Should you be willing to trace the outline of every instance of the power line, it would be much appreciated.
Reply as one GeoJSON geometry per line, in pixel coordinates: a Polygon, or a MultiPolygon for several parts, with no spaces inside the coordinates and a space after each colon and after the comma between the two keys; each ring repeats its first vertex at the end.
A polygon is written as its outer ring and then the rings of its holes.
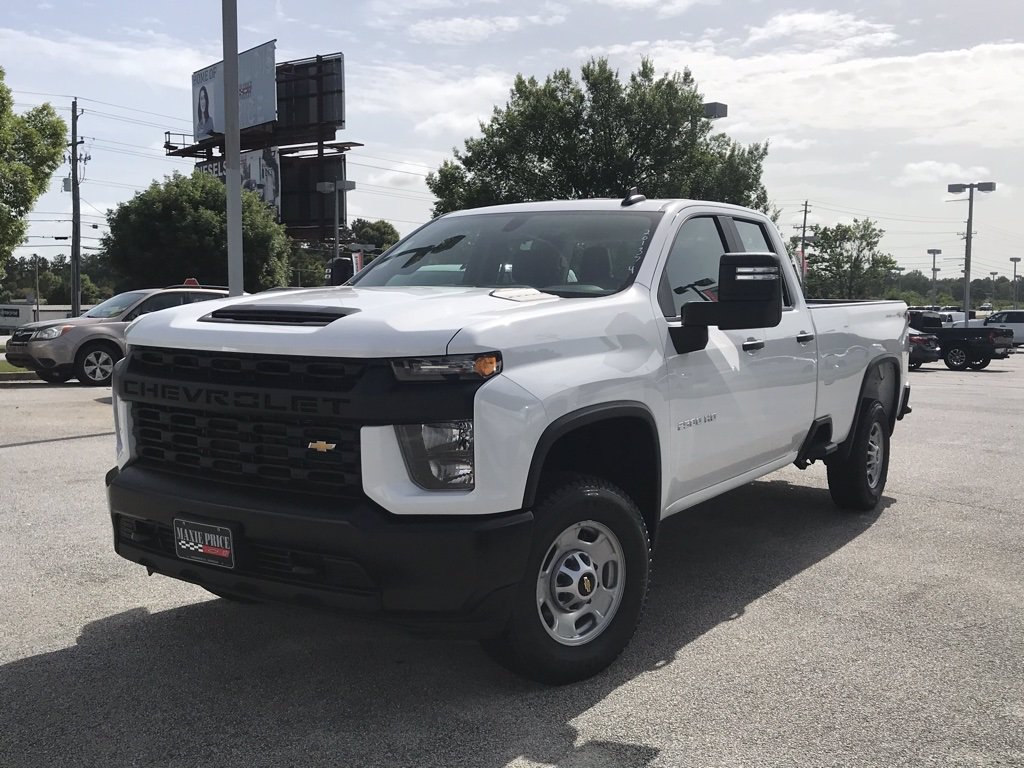
{"type": "MultiPolygon", "coordinates": [[[[165,118],[186,124],[191,124],[191,120],[186,120],[179,117],[158,113],[118,104],[85,97],[77,97],[78,100],[102,105],[153,116],[165,118]]],[[[18,93],[26,95],[41,96],[52,98],[74,99],[75,97],[70,95],[28,91],[17,89],[11,89],[13,93],[18,93]]]]}

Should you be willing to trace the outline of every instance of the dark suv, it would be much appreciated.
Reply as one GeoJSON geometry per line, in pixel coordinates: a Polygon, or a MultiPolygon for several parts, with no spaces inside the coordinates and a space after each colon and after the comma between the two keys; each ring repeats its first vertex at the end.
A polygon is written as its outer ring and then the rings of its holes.
{"type": "Polygon", "coordinates": [[[224,287],[180,285],[161,289],[145,289],[121,293],[99,304],[80,317],[31,323],[17,328],[6,345],[6,360],[13,365],[33,370],[43,380],[52,383],[61,383],[76,377],[83,385],[104,386],[110,383],[114,364],[125,354],[125,329],[130,322],[140,315],[185,304],[226,297],[229,293],[224,287]]]}

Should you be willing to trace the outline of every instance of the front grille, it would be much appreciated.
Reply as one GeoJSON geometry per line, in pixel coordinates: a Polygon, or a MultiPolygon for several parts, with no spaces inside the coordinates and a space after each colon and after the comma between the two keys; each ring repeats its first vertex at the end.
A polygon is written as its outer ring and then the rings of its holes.
{"type": "MultiPolygon", "coordinates": [[[[351,591],[370,591],[376,588],[363,567],[355,561],[316,552],[277,546],[267,542],[260,542],[244,539],[234,541],[236,552],[236,567],[229,572],[245,576],[261,577],[285,583],[351,591]]],[[[167,525],[118,515],[117,526],[119,539],[139,549],[171,557],[176,556],[172,529],[167,525]]],[[[216,566],[205,566],[196,562],[196,567],[222,570],[216,566]]]]}
{"type": "Polygon", "coordinates": [[[130,373],[179,382],[258,386],[264,389],[341,393],[350,391],[375,361],[307,356],[274,355],[195,350],[179,350],[149,347],[134,347],[131,352],[128,369],[130,373]]]}
{"type": "Polygon", "coordinates": [[[133,430],[139,463],[168,471],[260,487],[353,497],[361,492],[359,426],[298,416],[275,416],[260,412],[207,411],[137,402],[132,404],[133,430]]]}
{"type": "Polygon", "coordinates": [[[16,329],[12,335],[12,341],[17,342],[27,342],[31,337],[35,331],[31,329],[16,329]]]}

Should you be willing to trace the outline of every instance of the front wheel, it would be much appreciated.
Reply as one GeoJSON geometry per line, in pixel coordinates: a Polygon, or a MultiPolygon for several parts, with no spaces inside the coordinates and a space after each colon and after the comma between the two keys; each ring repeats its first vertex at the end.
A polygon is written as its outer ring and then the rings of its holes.
{"type": "Polygon", "coordinates": [[[979,359],[972,361],[968,366],[973,370],[982,370],[988,367],[991,362],[992,358],[989,356],[984,356],[979,359]]]}
{"type": "Polygon", "coordinates": [[[90,386],[108,386],[111,382],[114,366],[122,356],[119,350],[110,345],[101,343],[92,343],[82,348],[77,357],[75,367],[76,376],[81,383],[90,386]]]}
{"type": "Polygon", "coordinates": [[[887,416],[884,407],[877,401],[872,401],[863,406],[854,431],[840,449],[827,460],[827,474],[830,493],[835,504],[842,509],[865,511],[873,509],[878,505],[886,482],[889,459],[890,436],[887,416]]]}
{"type": "Polygon", "coordinates": [[[957,346],[953,346],[946,350],[943,357],[945,365],[950,369],[960,371],[965,370],[968,366],[970,362],[970,358],[967,352],[964,348],[957,346]]]}
{"type": "Polygon", "coordinates": [[[648,531],[636,504],[619,488],[601,479],[570,474],[547,491],[535,508],[535,536],[524,579],[515,590],[509,622],[500,636],[483,642],[484,649],[503,666],[523,676],[546,684],[565,684],[588,678],[609,666],[627,646],[639,622],[647,591],[651,554],[648,531]]]}

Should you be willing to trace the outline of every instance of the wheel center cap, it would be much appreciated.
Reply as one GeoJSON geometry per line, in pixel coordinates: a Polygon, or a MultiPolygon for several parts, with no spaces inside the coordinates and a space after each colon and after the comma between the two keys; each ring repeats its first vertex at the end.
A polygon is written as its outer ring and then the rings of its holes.
{"type": "Polygon", "coordinates": [[[582,597],[589,597],[594,591],[596,584],[596,576],[591,573],[585,573],[580,578],[577,585],[577,590],[582,597]]]}

